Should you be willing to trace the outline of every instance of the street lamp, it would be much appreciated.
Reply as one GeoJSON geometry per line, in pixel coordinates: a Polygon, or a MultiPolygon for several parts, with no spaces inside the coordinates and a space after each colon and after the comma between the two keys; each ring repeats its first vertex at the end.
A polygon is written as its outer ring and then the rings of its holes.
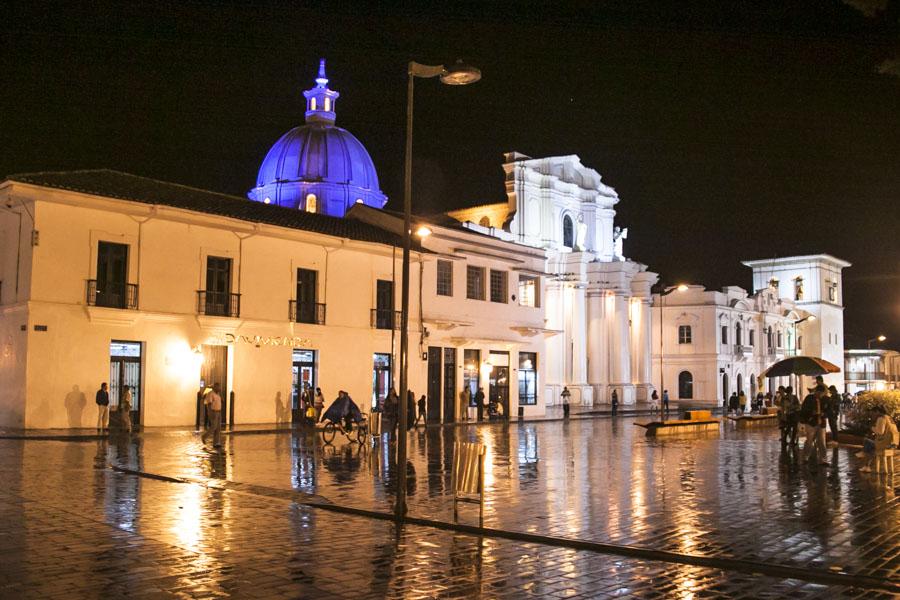
{"type": "Polygon", "coordinates": [[[663,283],[660,295],[660,378],[660,416],[664,421],[664,398],[665,398],[663,358],[664,348],[663,344],[664,340],[663,324],[664,318],[664,297],[676,291],[683,292],[688,290],[687,284],[680,284],[673,286],[665,286],[663,283]]]}
{"type": "MultiPolygon", "coordinates": [[[[395,513],[395,518],[401,520],[407,512],[406,501],[406,467],[408,372],[408,333],[410,269],[412,152],[414,81],[416,77],[425,78],[440,77],[441,82],[448,85],[465,85],[477,82],[481,77],[481,71],[459,60],[449,68],[442,65],[425,65],[412,61],[408,63],[407,119],[406,124],[404,187],[404,216],[401,305],[401,332],[399,358],[400,364],[400,383],[399,422],[397,460],[398,468],[395,513]]],[[[420,235],[426,235],[419,227],[420,235]]]]}
{"type": "Polygon", "coordinates": [[[872,342],[878,341],[879,342],[883,342],[887,339],[885,335],[880,335],[875,338],[870,338],[872,339],[867,340],[867,345],[868,349],[871,349],[872,342]]]}
{"type": "Polygon", "coordinates": [[[792,325],[793,339],[794,346],[792,350],[792,356],[796,356],[799,355],[799,345],[798,343],[799,339],[797,335],[797,325],[806,321],[812,322],[816,321],[817,317],[811,314],[799,320],[792,321],[792,325]]]}

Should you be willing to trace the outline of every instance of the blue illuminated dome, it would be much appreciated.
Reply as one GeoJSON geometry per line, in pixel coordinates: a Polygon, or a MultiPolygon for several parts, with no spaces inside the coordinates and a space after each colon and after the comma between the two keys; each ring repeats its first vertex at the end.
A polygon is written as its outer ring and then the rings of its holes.
{"type": "Polygon", "coordinates": [[[247,193],[251,200],[341,217],[355,202],[382,209],[387,199],[380,189],[374,164],[362,143],[348,131],[334,125],[335,117],[335,105],[339,93],[326,87],[325,60],[321,59],[315,88],[303,92],[306,99],[306,124],[292,129],[283,135],[268,152],[259,170],[256,186],[247,193]]]}

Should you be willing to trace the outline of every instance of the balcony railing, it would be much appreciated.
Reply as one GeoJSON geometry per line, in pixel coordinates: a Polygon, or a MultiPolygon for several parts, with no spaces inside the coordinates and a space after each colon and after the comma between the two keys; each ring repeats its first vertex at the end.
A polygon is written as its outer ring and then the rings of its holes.
{"type": "Polygon", "coordinates": [[[776,353],[776,349],[775,347],[769,346],[766,351],[767,355],[772,356],[774,356],[776,353]]]}
{"type": "Polygon", "coordinates": [[[93,306],[135,310],[138,306],[138,286],[135,284],[113,283],[107,283],[98,288],[97,280],[87,280],[86,289],[86,305],[93,306]]]}
{"type": "Polygon", "coordinates": [[[224,292],[216,292],[205,290],[198,290],[198,313],[203,315],[233,317],[240,317],[240,294],[224,292]]]}
{"type": "Polygon", "coordinates": [[[323,303],[318,303],[298,302],[295,300],[289,300],[289,319],[293,322],[314,324],[321,325],[325,325],[326,305],[323,303]]]}
{"type": "Polygon", "coordinates": [[[886,373],[882,371],[851,371],[845,373],[845,380],[887,380],[886,373]]]}
{"type": "Polygon", "coordinates": [[[389,309],[371,309],[371,327],[378,329],[399,329],[401,324],[401,312],[389,309]]]}
{"type": "Polygon", "coordinates": [[[741,344],[734,344],[734,355],[752,355],[754,350],[753,346],[741,344]]]}

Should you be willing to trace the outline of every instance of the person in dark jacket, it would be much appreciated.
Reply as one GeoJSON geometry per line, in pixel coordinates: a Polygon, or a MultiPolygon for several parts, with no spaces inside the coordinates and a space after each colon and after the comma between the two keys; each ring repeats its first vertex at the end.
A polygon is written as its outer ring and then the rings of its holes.
{"type": "Polygon", "coordinates": [[[98,415],[97,430],[104,430],[108,428],[109,408],[109,400],[108,385],[105,381],[96,393],[95,400],[98,407],[98,415]]]}
{"type": "Polygon", "coordinates": [[[616,417],[617,413],[619,402],[617,391],[614,389],[611,395],[611,416],[616,417]]]}
{"type": "Polygon", "coordinates": [[[826,414],[828,425],[832,435],[832,442],[836,445],[838,437],[838,419],[840,412],[841,402],[841,398],[835,386],[833,385],[828,388],[829,393],[826,406],[826,414]]]}
{"type": "Polygon", "coordinates": [[[416,409],[416,402],[414,392],[411,390],[407,390],[407,421],[406,425],[407,431],[411,430],[416,424],[416,420],[414,417],[416,409]]]}
{"type": "Polygon", "coordinates": [[[425,395],[422,395],[419,399],[417,403],[418,413],[415,421],[415,425],[418,425],[420,419],[422,420],[422,424],[425,425],[427,424],[426,415],[426,405],[427,403],[425,395]]]}
{"type": "Polygon", "coordinates": [[[484,417],[484,405],[485,395],[482,387],[479,387],[476,393],[474,398],[476,406],[477,414],[477,421],[483,421],[484,417]]]}

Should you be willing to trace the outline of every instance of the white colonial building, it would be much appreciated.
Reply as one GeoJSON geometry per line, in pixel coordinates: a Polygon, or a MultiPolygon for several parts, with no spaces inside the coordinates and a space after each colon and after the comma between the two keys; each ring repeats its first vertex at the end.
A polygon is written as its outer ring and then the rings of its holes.
{"type": "Polygon", "coordinates": [[[846,391],[852,394],[864,391],[879,391],[900,389],[900,352],[883,349],[845,349],[844,372],[846,391]]]}
{"type": "Polygon", "coordinates": [[[561,333],[547,338],[546,379],[546,404],[558,403],[562,387],[568,386],[574,404],[608,403],[614,389],[623,405],[649,398],[651,384],[650,288],[658,278],[643,265],[623,257],[622,245],[628,231],[614,226],[615,206],[620,200],[614,189],[604,184],[596,171],[581,164],[575,155],[533,159],[515,152],[507,153],[505,163],[507,202],[479,206],[447,213],[469,229],[544,251],[546,259],[544,270],[548,279],[543,303],[547,330],[561,333]]]}
{"type": "MultiPolygon", "coordinates": [[[[673,287],[666,295],[653,294],[653,361],[654,383],[662,389],[668,389],[670,398],[697,404],[719,404],[733,392],[754,396],[759,391],[758,378],[775,361],[798,354],[822,357],[840,367],[844,362],[834,358],[843,345],[843,325],[841,300],[841,271],[848,263],[827,255],[814,255],[742,263],[752,267],[755,292],[751,294],[739,287],[729,286],[720,291],[707,290],[701,285],[688,285],[683,291],[673,287]],[[823,287],[822,294],[801,287],[786,289],[779,285],[779,279],[797,281],[797,277],[823,287]]],[[[761,391],[766,392],[789,383],[785,377],[765,381],[761,391]]],[[[828,384],[839,385],[843,377],[839,373],[826,376],[828,384]]]]}

